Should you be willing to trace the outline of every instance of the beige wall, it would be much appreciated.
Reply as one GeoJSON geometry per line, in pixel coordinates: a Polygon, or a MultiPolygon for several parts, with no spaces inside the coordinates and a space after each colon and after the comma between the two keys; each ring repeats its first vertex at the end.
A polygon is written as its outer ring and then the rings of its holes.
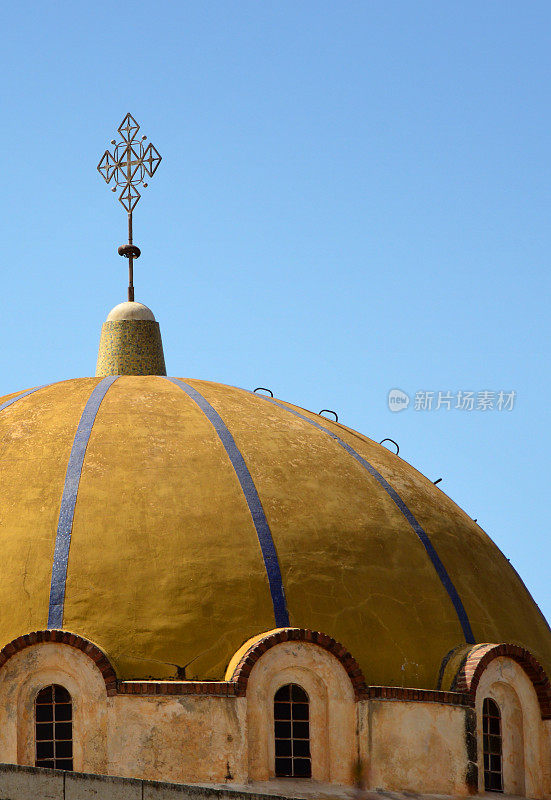
{"type": "Polygon", "coordinates": [[[39,690],[45,686],[56,683],[66,687],[71,694],[73,702],[74,753],[74,769],[105,774],[108,770],[107,725],[108,702],[103,678],[93,661],[81,651],[64,645],[45,643],[27,648],[14,655],[0,671],[0,760],[34,766],[34,700],[39,690]]]}
{"type": "Polygon", "coordinates": [[[109,720],[109,773],[113,774],[157,780],[203,782],[224,782],[229,772],[235,782],[247,781],[246,699],[231,697],[187,696],[157,697],[117,696],[110,699],[109,720]]]}
{"type": "Polygon", "coordinates": [[[80,771],[174,781],[216,782],[225,780],[229,772],[236,781],[245,781],[247,776],[245,698],[186,696],[159,697],[119,696],[108,698],[101,674],[91,659],[81,651],[62,644],[48,643],[29,647],[13,656],[0,671],[0,761],[34,766],[34,699],[41,688],[53,683],[63,685],[71,694],[73,706],[74,769],[80,771]]]}
{"type": "Polygon", "coordinates": [[[464,708],[434,703],[372,700],[359,704],[360,730],[362,758],[367,764],[367,778],[369,788],[445,794],[467,794],[465,778],[467,759],[465,739],[465,712],[464,708]]]}
{"type": "Polygon", "coordinates": [[[274,776],[275,759],[273,731],[274,727],[273,698],[278,688],[289,683],[299,684],[307,692],[310,702],[310,730],[313,780],[348,784],[353,782],[353,766],[357,755],[356,742],[356,707],[352,685],[344,668],[336,658],[317,645],[300,642],[284,642],[273,647],[260,658],[251,671],[247,691],[247,713],[249,748],[249,779],[254,780],[266,780],[274,776]]]}
{"type": "Polygon", "coordinates": [[[548,797],[551,793],[551,720],[542,721],[542,750],[543,754],[542,763],[542,781],[544,792],[548,797]]]}
{"type": "Polygon", "coordinates": [[[532,683],[520,665],[508,658],[500,657],[491,662],[481,677],[476,694],[479,752],[479,790],[483,792],[484,784],[482,737],[482,707],[485,696],[494,699],[500,708],[502,719],[504,792],[512,794],[519,794],[531,797],[542,797],[549,792],[548,774],[549,770],[549,746],[537,696],[532,683]]]}
{"type": "MultiPolygon", "coordinates": [[[[287,683],[299,683],[309,695],[313,779],[340,784],[352,784],[358,756],[361,760],[366,788],[441,794],[466,794],[466,769],[465,708],[438,703],[379,699],[355,701],[352,685],[339,660],[316,644],[293,641],[277,644],[261,656],[250,673],[246,697],[183,695],[162,696],[118,695],[108,698],[102,676],[94,663],[81,651],[59,643],[36,644],[16,654],[0,669],[0,761],[34,765],[34,700],[41,687],[56,682],[68,688],[73,700],[74,732],[74,767],[78,771],[175,782],[208,783],[263,781],[274,778],[273,698],[278,688],[287,683]]],[[[493,660],[480,680],[476,697],[480,790],[483,786],[481,711],[484,697],[493,697],[502,710],[505,791],[542,799],[551,792],[550,772],[551,722],[542,722],[539,704],[532,683],[519,665],[506,657],[493,660]]]]}

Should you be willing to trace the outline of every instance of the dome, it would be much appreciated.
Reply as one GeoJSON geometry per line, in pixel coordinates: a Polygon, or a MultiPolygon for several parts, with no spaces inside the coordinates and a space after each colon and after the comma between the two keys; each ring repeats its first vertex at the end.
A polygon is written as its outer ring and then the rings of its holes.
{"type": "Polygon", "coordinates": [[[547,670],[551,670],[551,632],[513,567],[478,525],[429,480],[387,449],[345,426],[289,404],[229,386],[204,381],[127,375],[68,380],[0,399],[1,482],[0,511],[3,575],[0,585],[0,637],[4,643],[33,630],[60,627],[94,642],[109,656],[120,678],[173,677],[177,674],[204,679],[221,679],[233,654],[252,636],[287,625],[322,631],[345,645],[358,661],[368,683],[435,688],[444,656],[467,642],[507,642],[528,648],[547,670]]]}
{"type": "Polygon", "coordinates": [[[107,322],[129,320],[142,320],[155,321],[155,317],[152,311],[148,307],[141,303],[132,301],[127,301],[119,304],[110,311],[107,317],[107,322]]]}

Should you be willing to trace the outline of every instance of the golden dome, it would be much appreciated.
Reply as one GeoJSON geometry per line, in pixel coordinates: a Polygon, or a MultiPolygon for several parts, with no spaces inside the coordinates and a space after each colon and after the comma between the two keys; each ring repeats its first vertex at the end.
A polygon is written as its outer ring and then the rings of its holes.
{"type": "Polygon", "coordinates": [[[122,678],[170,677],[185,665],[187,677],[221,679],[232,656],[246,640],[262,632],[287,625],[320,630],[343,643],[357,659],[368,683],[435,688],[443,656],[467,642],[508,642],[526,647],[551,672],[551,631],[514,569],[485,533],[434,484],[388,450],[349,428],[294,406],[221,384],[150,376],[113,376],[70,380],[0,399],[1,483],[0,520],[3,566],[0,587],[0,646],[29,631],[61,627],[93,641],[107,653],[122,678]]]}

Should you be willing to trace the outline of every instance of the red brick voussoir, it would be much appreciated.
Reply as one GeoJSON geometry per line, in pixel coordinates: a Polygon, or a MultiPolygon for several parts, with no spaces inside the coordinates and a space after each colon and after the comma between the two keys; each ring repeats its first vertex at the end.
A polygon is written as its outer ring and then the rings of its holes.
{"type": "Polygon", "coordinates": [[[350,679],[354,690],[356,700],[365,697],[367,692],[367,686],[362,672],[357,662],[344,646],[326,634],[308,629],[292,628],[283,628],[268,634],[257,641],[245,652],[236,667],[231,678],[231,683],[236,685],[236,696],[245,696],[249,677],[253,667],[262,655],[277,644],[294,641],[317,645],[332,654],[342,664],[350,679]]]}
{"type": "Polygon", "coordinates": [[[463,660],[452,682],[452,689],[469,694],[474,702],[477,689],[483,672],[494,659],[500,657],[510,658],[519,664],[531,680],[537,695],[543,719],[551,719],[551,685],[544,669],[530,652],[521,646],[504,643],[498,644],[489,643],[482,645],[476,645],[469,651],[463,660]]]}
{"type": "Polygon", "coordinates": [[[82,651],[93,661],[101,673],[105,683],[107,696],[114,696],[117,692],[117,679],[115,671],[108,657],[97,645],[82,637],[69,631],[57,630],[42,630],[20,636],[13,640],[0,650],[0,669],[15,654],[31,646],[44,643],[56,643],[66,645],[82,651]]]}

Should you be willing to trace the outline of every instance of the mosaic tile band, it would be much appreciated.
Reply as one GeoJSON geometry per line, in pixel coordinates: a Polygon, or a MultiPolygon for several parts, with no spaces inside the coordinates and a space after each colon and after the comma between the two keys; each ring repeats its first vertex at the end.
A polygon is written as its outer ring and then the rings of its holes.
{"type": "Polygon", "coordinates": [[[101,403],[117,376],[105,378],[96,385],[89,398],[83,411],[77,428],[68,462],[59,515],[54,552],[49,603],[48,628],[62,628],[68,561],[74,515],[81,475],[86,451],[94,422],[101,403]]]}
{"type": "Polygon", "coordinates": [[[96,372],[96,377],[102,377],[110,375],[166,375],[166,369],[159,323],[152,320],[119,320],[105,322],[102,327],[96,372]]]}
{"type": "Polygon", "coordinates": [[[197,405],[205,415],[214,428],[224,447],[237,476],[251,514],[252,519],[257,535],[263,558],[270,589],[276,626],[281,627],[289,627],[289,619],[280,567],[270,528],[257,490],[252,477],[244,459],[231,433],[221,417],[213,407],[196,389],[178,378],[166,378],[171,382],[183,390],[197,405]]]}

